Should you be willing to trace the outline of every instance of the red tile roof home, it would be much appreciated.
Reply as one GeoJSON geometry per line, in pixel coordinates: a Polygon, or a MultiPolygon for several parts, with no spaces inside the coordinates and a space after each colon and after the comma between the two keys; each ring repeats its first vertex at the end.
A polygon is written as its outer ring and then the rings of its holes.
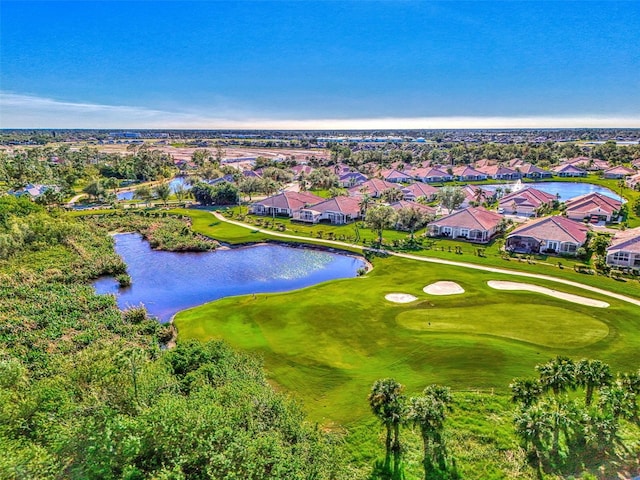
{"type": "Polygon", "coordinates": [[[620,179],[634,174],[636,170],[623,166],[616,166],[605,170],[603,174],[604,178],[615,179],[620,179]]]}
{"type": "Polygon", "coordinates": [[[524,163],[517,166],[518,169],[523,176],[531,178],[540,177],[547,177],[552,176],[551,172],[542,169],[536,166],[529,163],[524,163]]]}
{"type": "Polygon", "coordinates": [[[564,177],[572,177],[587,176],[587,171],[573,164],[568,164],[564,163],[566,164],[561,164],[552,168],[552,171],[559,176],[564,177]]]}
{"type": "Polygon", "coordinates": [[[514,169],[507,167],[499,165],[487,165],[485,166],[479,166],[475,169],[485,174],[488,178],[499,179],[516,179],[521,178],[522,175],[514,169]]]}
{"type": "Polygon", "coordinates": [[[474,165],[476,169],[483,168],[490,166],[497,166],[497,160],[483,159],[476,161],[474,165]]]}
{"type": "Polygon", "coordinates": [[[607,250],[606,263],[611,266],[628,267],[636,269],[640,269],[640,227],[637,228],[624,230],[616,233],[612,241],[611,245],[607,250]]]}
{"type": "Polygon", "coordinates": [[[619,201],[600,193],[594,192],[570,199],[566,203],[566,208],[565,212],[568,217],[576,220],[580,220],[591,217],[595,215],[606,221],[611,221],[616,212],[620,210],[622,203],[619,201]]]}
{"type": "Polygon", "coordinates": [[[421,168],[416,168],[406,172],[404,172],[421,181],[432,181],[436,182],[453,180],[453,176],[446,172],[446,169],[439,168],[435,167],[425,167],[421,168]]]}
{"type": "Polygon", "coordinates": [[[634,175],[629,177],[625,180],[625,184],[630,188],[634,188],[635,189],[639,184],[640,186],[640,173],[634,175]]]}
{"type": "Polygon", "coordinates": [[[299,165],[301,164],[291,167],[291,171],[294,173],[295,177],[299,177],[302,173],[306,176],[308,176],[314,169],[314,168],[308,165],[299,165]]]}
{"type": "Polygon", "coordinates": [[[388,169],[380,171],[380,176],[385,180],[389,182],[407,182],[412,180],[411,176],[395,169],[388,169]]]}
{"type": "Polygon", "coordinates": [[[580,157],[576,157],[569,159],[562,159],[560,160],[561,164],[572,165],[582,168],[586,168],[592,160],[588,157],[584,156],[578,156],[580,157]]]}
{"type": "Polygon", "coordinates": [[[419,182],[420,183],[415,183],[403,188],[402,190],[407,200],[417,199],[421,198],[432,199],[436,197],[439,191],[438,188],[431,186],[431,185],[419,182]]]}
{"type": "Polygon", "coordinates": [[[640,158],[637,158],[633,160],[631,164],[633,168],[640,169],[640,158]]]}
{"type": "Polygon", "coordinates": [[[397,189],[401,188],[398,184],[385,181],[377,178],[373,178],[357,186],[353,187],[349,190],[349,196],[362,196],[364,192],[373,197],[378,197],[386,190],[392,188],[397,189]]]}
{"type": "Polygon", "coordinates": [[[335,224],[343,224],[356,219],[360,216],[361,208],[359,199],[352,197],[339,196],[334,198],[328,199],[314,205],[302,208],[294,212],[293,219],[307,222],[316,223],[325,220],[335,224]]]}
{"type": "Polygon", "coordinates": [[[252,204],[251,211],[256,214],[269,215],[273,214],[280,215],[287,215],[291,216],[294,211],[309,205],[316,204],[323,201],[323,198],[307,192],[295,192],[288,191],[263,199],[252,204]]]}
{"type": "Polygon", "coordinates": [[[551,250],[551,253],[560,253],[575,254],[578,248],[586,242],[589,227],[583,223],[560,216],[550,216],[531,221],[515,229],[507,236],[506,247],[518,250],[518,247],[526,244],[527,248],[534,252],[551,250]]]}
{"type": "Polygon", "coordinates": [[[461,180],[479,180],[486,179],[487,175],[467,165],[461,165],[453,168],[453,174],[461,180]]]}
{"type": "Polygon", "coordinates": [[[446,236],[450,238],[466,238],[473,241],[485,243],[496,233],[497,229],[503,218],[500,214],[486,210],[482,208],[469,207],[446,216],[429,224],[429,233],[433,236],[446,236]]]}
{"type": "Polygon", "coordinates": [[[504,213],[511,214],[530,215],[534,214],[537,209],[544,205],[552,205],[555,200],[557,200],[556,196],[547,193],[530,187],[503,196],[499,201],[499,209],[503,209],[504,213]]]}

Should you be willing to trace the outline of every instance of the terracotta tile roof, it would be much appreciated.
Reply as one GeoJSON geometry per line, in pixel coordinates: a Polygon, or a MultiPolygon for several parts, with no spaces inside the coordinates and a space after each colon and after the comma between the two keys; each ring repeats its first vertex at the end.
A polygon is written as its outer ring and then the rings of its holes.
{"type": "Polygon", "coordinates": [[[490,230],[494,228],[501,222],[503,218],[500,214],[486,210],[482,208],[469,207],[441,218],[431,224],[442,227],[445,226],[465,228],[476,230],[490,230]]]}
{"type": "Polygon", "coordinates": [[[412,177],[409,175],[395,169],[385,169],[387,170],[382,170],[380,173],[381,175],[385,180],[392,179],[410,180],[412,177]]]}
{"type": "Polygon", "coordinates": [[[627,175],[631,175],[637,172],[634,171],[636,170],[623,166],[619,165],[619,166],[612,167],[604,171],[604,174],[627,175]]]}
{"type": "Polygon", "coordinates": [[[378,178],[374,178],[365,182],[358,186],[349,189],[349,194],[359,194],[362,190],[366,189],[367,193],[371,195],[375,195],[380,193],[391,188],[400,188],[399,184],[392,183],[378,178]]]}
{"type": "Polygon", "coordinates": [[[576,197],[567,201],[566,204],[566,208],[567,212],[572,211],[590,211],[598,208],[604,212],[611,213],[618,211],[621,207],[622,203],[612,198],[597,192],[593,192],[576,197]]]}
{"type": "Polygon", "coordinates": [[[640,227],[617,232],[612,240],[612,244],[607,250],[607,254],[623,251],[633,253],[640,253],[640,227]]]}
{"type": "Polygon", "coordinates": [[[486,174],[471,167],[467,165],[464,165],[453,168],[453,171],[454,175],[459,176],[485,176],[486,174]]]}
{"type": "Polygon", "coordinates": [[[528,187],[516,192],[513,192],[504,196],[499,200],[499,204],[510,206],[514,201],[516,205],[528,206],[536,208],[544,204],[549,204],[556,200],[555,196],[534,188],[528,187]]]}
{"type": "Polygon", "coordinates": [[[431,197],[438,194],[439,190],[431,185],[419,182],[420,183],[415,183],[403,188],[403,192],[413,194],[416,198],[421,197],[431,197]]]}
{"type": "Polygon", "coordinates": [[[579,222],[560,216],[554,216],[550,217],[545,217],[528,222],[512,231],[507,238],[514,236],[527,236],[535,238],[538,240],[553,240],[563,242],[570,242],[583,244],[586,240],[589,227],[583,223],[579,222]]]}
{"type": "Polygon", "coordinates": [[[552,172],[553,171],[557,173],[572,172],[585,173],[587,172],[583,169],[578,167],[574,164],[570,164],[564,163],[566,164],[561,164],[552,168],[552,172]]]}
{"type": "Polygon", "coordinates": [[[485,174],[490,176],[503,175],[513,175],[517,173],[515,169],[510,168],[498,165],[488,165],[484,166],[480,166],[475,169],[485,174]]]}
{"type": "Polygon", "coordinates": [[[414,177],[426,178],[433,177],[444,177],[451,176],[444,170],[438,168],[432,167],[425,167],[413,169],[404,173],[406,173],[414,177]]]}
{"type": "Polygon", "coordinates": [[[546,173],[546,171],[532,164],[528,163],[524,163],[517,166],[522,174],[541,173],[546,173]]]}
{"type": "Polygon", "coordinates": [[[255,204],[262,205],[269,207],[284,209],[297,210],[306,206],[316,204],[323,201],[323,198],[307,192],[292,192],[288,191],[264,199],[255,203],[255,204]]]}
{"type": "Polygon", "coordinates": [[[306,208],[306,210],[310,210],[318,213],[329,212],[340,212],[346,214],[354,215],[354,216],[359,214],[361,209],[359,200],[353,197],[339,196],[334,198],[325,200],[321,202],[306,208]]]}

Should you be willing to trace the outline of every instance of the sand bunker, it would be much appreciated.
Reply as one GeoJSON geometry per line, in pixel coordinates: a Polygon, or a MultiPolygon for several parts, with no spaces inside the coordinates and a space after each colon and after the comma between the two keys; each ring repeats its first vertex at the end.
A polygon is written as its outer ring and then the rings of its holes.
{"type": "Polygon", "coordinates": [[[386,294],[385,299],[391,302],[398,303],[409,303],[414,301],[418,298],[414,296],[409,294],[399,293],[386,294]]]}
{"type": "Polygon", "coordinates": [[[550,289],[545,287],[530,284],[506,281],[489,281],[488,284],[491,288],[502,290],[524,290],[549,295],[556,298],[583,305],[601,308],[605,308],[609,307],[609,303],[589,298],[550,289]]]}
{"type": "Polygon", "coordinates": [[[435,295],[448,295],[461,294],[465,292],[463,288],[455,282],[447,281],[440,281],[424,287],[423,291],[428,294],[435,295]]]}

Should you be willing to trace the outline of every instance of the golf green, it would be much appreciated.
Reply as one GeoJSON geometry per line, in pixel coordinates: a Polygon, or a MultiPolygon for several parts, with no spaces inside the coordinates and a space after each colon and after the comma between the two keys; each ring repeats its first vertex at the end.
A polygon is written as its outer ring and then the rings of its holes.
{"type": "Polygon", "coordinates": [[[498,291],[487,286],[488,280],[514,280],[507,275],[425,263],[394,257],[374,259],[374,269],[364,277],[335,281],[288,293],[227,298],[181,312],[175,317],[180,339],[193,338],[201,339],[222,338],[233,346],[262,356],[272,384],[301,400],[312,419],[327,424],[352,424],[370,415],[366,397],[372,382],[378,378],[392,376],[406,385],[408,393],[419,392],[426,384],[439,383],[451,386],[454,390],[491,389],[506,391],[513,377],[530,376],[535,365],[557,354],[602,359],[618,370],[637,369],[637,353],[640,349],[640,308],[573,287],[535,280],[528,282],[609,302],[610,308],[587,307],[533,292],[498,291]],[[453,280],[464,288],[465,294],[438,297],[425,294],[422,287],[440,280],[453,280]],[[397,304],[385,300],[385,294],[402,292],[418,297],[413,303],[397,304]]]}

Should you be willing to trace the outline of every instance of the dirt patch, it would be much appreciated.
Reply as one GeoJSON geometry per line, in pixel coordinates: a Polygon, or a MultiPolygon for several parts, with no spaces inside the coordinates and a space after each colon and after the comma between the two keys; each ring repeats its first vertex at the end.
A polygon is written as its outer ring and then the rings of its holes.
{"type": "Polygon", "coordinates": [[[424,287],[423,291],[428,294],[433,295],[448,295],[461,294],[465,292],[465,290],[461,286],[454,282],[450,281],[439,281],[424,287]]]}
{"type": "Polygon", "coordinates": [[[385,299],[391,302],[396,303],[409,303],[414,301],[418,298],[414,296],[409,294],[401,293],[392,293],[390,294],[385,295],[385,299]]]}
{"type": "Polygon", "coordinates": [[[492,288],[500,290],[509,290],[514,291],[521,290],[539,293],[551,296],[560,299],[579,304],[600,308],[606,308],[610,306],[609,303],[589,298],[563,292],[536,285],[509,281],[489,281],[488,285],[492,288]]]}

